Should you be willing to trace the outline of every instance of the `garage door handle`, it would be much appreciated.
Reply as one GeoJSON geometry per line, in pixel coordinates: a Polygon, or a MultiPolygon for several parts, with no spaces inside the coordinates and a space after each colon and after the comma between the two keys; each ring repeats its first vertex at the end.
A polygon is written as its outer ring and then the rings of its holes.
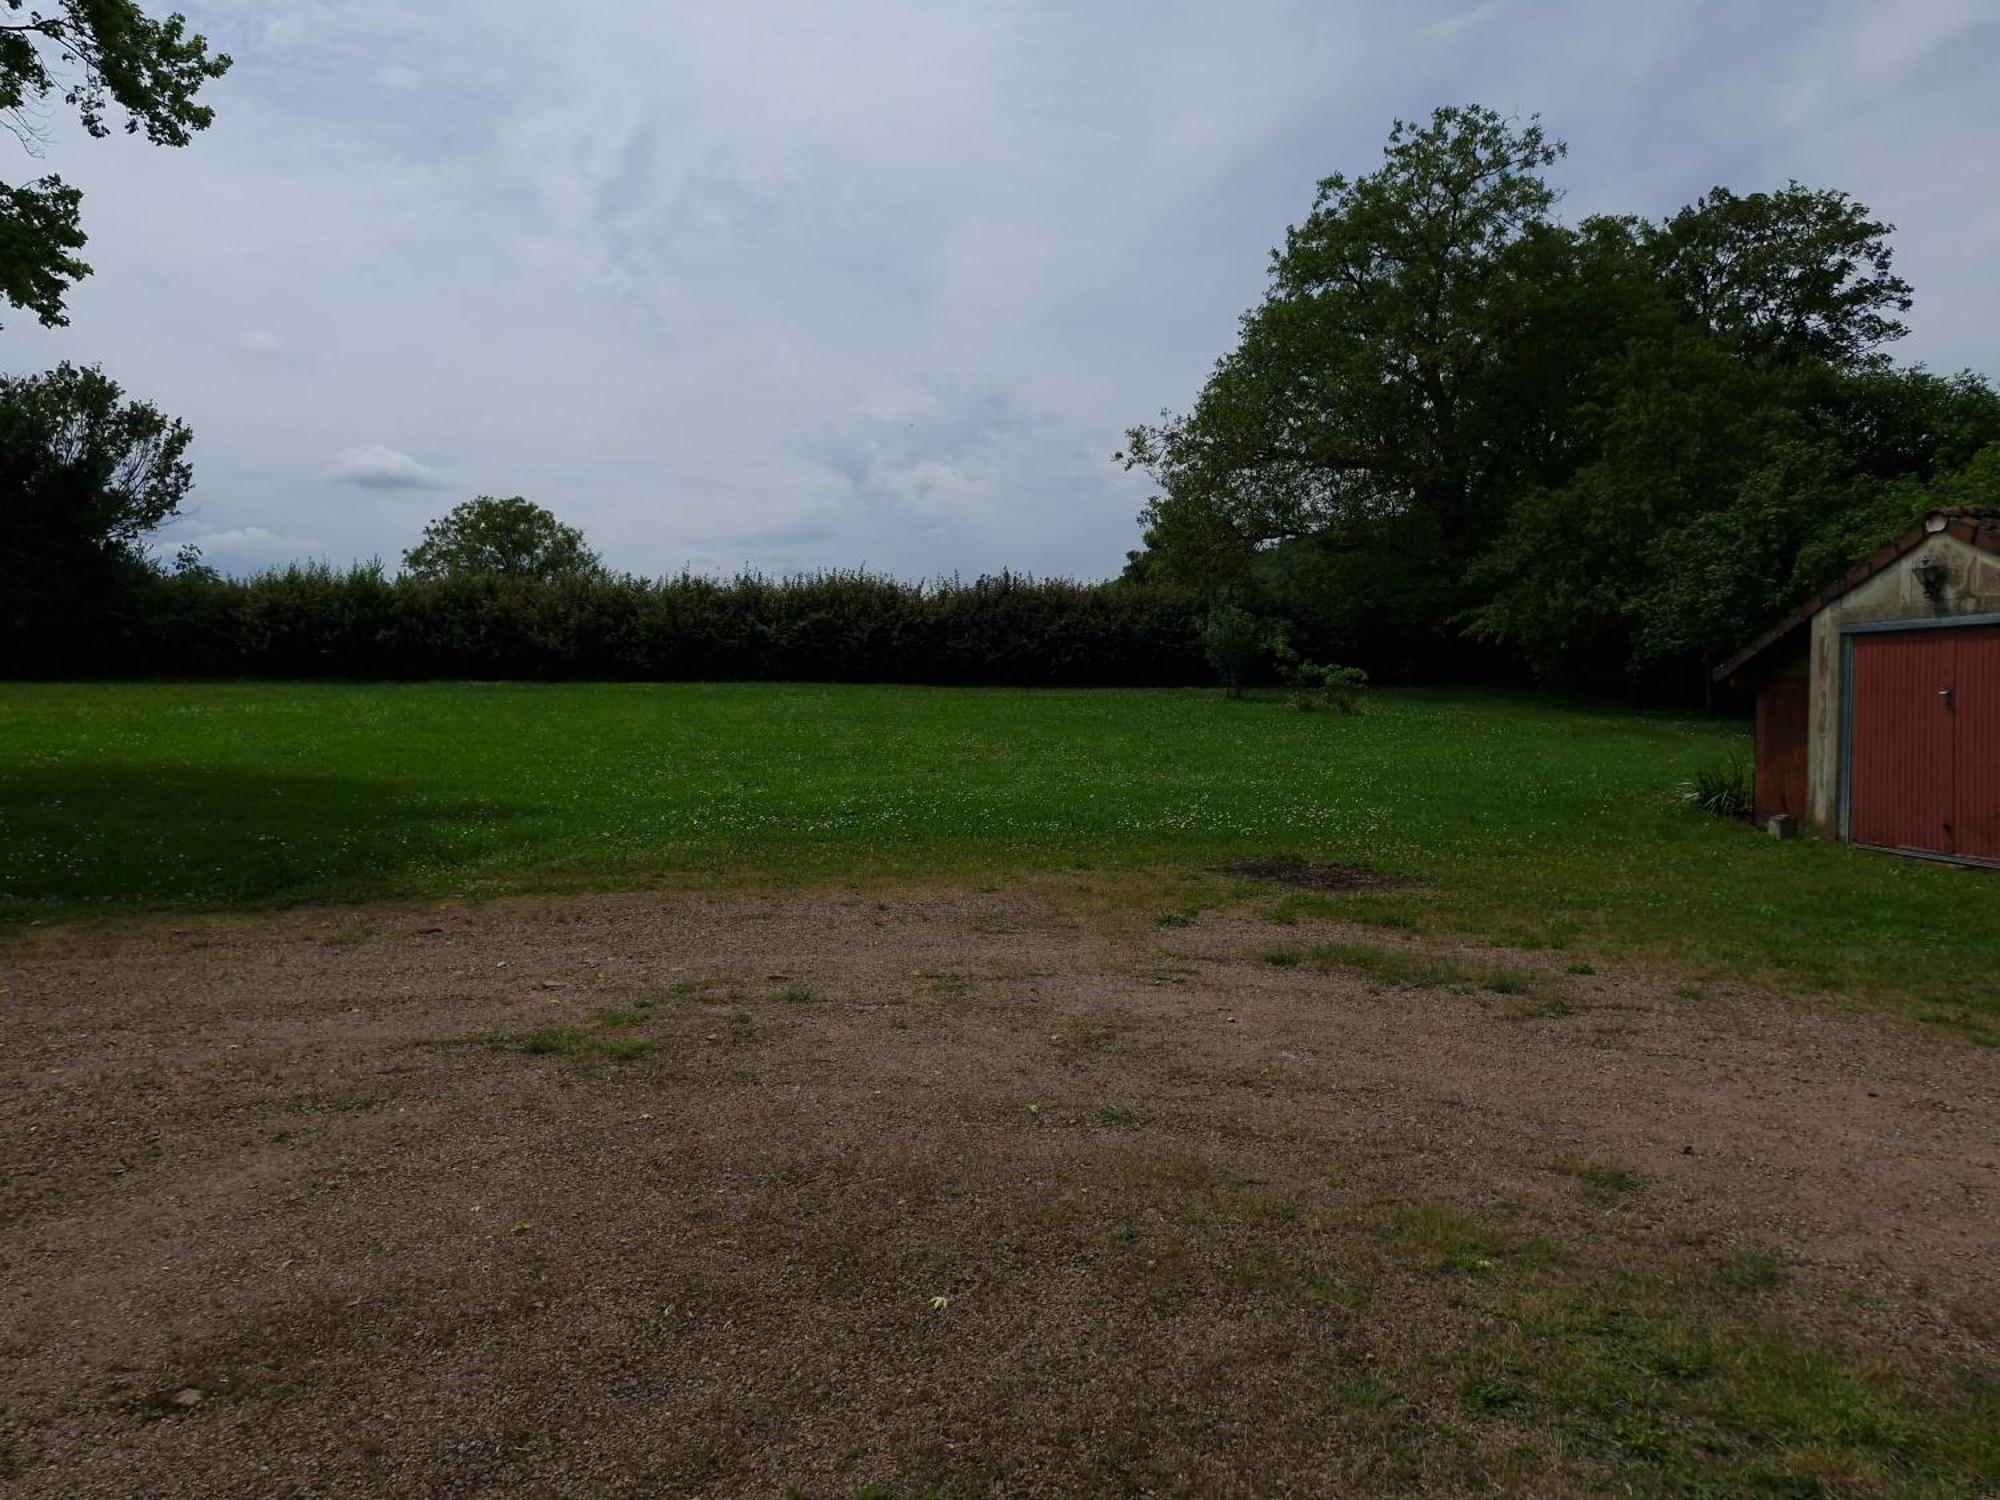
{"type": "Polygon", "coordinates": [[[1944,701],[1944,706],[1949,710],[1955,709],[1954,688],[1948,687],[1939,691],[1939,695],[1944,701]]]}

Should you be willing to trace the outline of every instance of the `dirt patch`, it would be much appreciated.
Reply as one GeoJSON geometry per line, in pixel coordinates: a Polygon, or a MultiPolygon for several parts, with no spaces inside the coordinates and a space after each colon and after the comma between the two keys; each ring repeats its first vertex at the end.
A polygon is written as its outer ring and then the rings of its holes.
{"type": "Polygon", "coordinates": [[[166,923],[32,937],[0,958],[11,1034],[0,1064],[0,1460],[19,1496],[1392,1494],[1668,1492],[1678,1463],[1732,1491],[1739,1464],[1783,1464],[1794,1447],[1836,1478],[1852,1431],[1887,1431],[1883,1488],[1953,1494],[1972,1470],[1915,1469],[1965,1370],[1993,1369],[2000,1055],[1866,1019],[1837,1019],[1747,997],[1680,998],[1658,977],[1529,970],[1532,961],[1216,910],[1165,933],[1062,890],[722,898],[621,896],[166,923]],[[1781,1382],[1787,1449],[1757,1436],[1762,1381],[1781,1382]],[[1838,1363],[1864,1347],[1906,1352],[1908,1368],[1838,1363]]]}
{"type": "Polygon", "coordinates": [[[1360,891],[1414,885],[1414,878],[1358,865],[1327,865],[1299,858],[1281,857],[1234,862],[1214,867],[1217,872],[1270,881],[1305,889],[1324,891],[1360,891]]]}

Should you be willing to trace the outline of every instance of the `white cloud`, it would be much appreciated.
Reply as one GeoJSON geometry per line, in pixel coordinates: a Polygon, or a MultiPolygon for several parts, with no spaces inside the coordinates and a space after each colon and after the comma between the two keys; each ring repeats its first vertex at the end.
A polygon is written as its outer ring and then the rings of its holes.
{"type": "MultiPolygon", "coordinates": [[[[316,539],[282,535],[263,527],[249,526],[199,533],[185,538],[201,551],[206,562],[230,568],[271,564],[320,553],[325,550],[324,543],[316,539]]],[[[174,541],[177,546],[181,538],[175,537],[174,541]]]]}
{"type": "Polygon", "coordinates": [[[1493,18],[1504,8],[1499,0],[1489,1],[1464,11],[1444,16],[1420,28],[1417,35],[1427,40],[1451,40],[1493,18]]]}
{"type": "Polygon", "coordinates": [[[443,481],[435,470],[418,462],[405,453],[377,445],[343,451],[327,472],[333,483],[380,491],[439,488],[443,481]]]}

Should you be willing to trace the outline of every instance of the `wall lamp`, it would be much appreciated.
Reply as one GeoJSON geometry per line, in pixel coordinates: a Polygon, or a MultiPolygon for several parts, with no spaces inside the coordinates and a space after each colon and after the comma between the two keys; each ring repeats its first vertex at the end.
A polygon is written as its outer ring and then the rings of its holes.
{"type": "Polygon", "coordinates": [[[1926,598],[1932,600],[1938,599],[1949,576],[1947,568],[1939,561],[1927,556],[1917,563],[1912,571],[1926,598]]]}

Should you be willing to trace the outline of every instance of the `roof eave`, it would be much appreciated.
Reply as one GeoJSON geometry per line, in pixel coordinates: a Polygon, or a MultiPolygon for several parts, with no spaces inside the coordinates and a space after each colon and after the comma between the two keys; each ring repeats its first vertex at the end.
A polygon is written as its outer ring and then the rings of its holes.
{"type": "Polygon", "coordinates": [[[1949,524],[1933,529],[1931,517],[1925,522],[1823,588],[1711,673],[1713,681],[1724,682],[1794,631],[1807,623],[1821,610],[1940,533],[1953,534],[1949,524]]]}

